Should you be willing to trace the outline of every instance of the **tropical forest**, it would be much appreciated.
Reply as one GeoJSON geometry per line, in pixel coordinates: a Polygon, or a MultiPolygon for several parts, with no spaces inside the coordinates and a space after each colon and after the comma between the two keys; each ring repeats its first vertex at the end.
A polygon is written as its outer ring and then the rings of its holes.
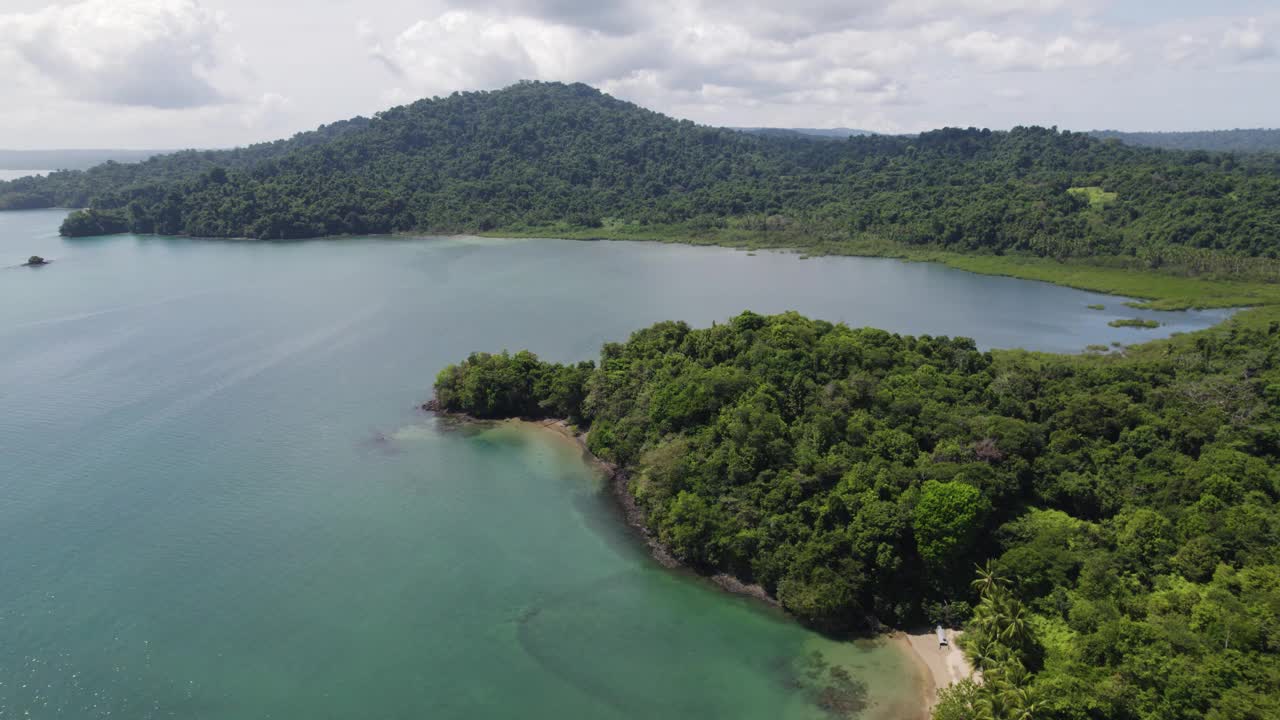
{"type": "Polygon", "coordinates": [[[1135,357],[1107,359],[1007,351],[979,352],[968,339],[889,334],[790,315],[746,314],[699,330],[678,322],[662,322],[602,348],[599,361],[565,365],[543,362],[530,353],[475,354],[441,372],[434,388],[439,409],[480,418],[566,418],[586,430],[590,452],[617,467],[620,480],[642,509],[648,533],[680,560],[707,573],[725,573],[761,586],[792,614],[825,631],[838,632],[925,622],[969,627],[962,643],[984,679],[950,687],[933,716],[939,720],[1022,718],[1086,719],[1273,718],[1280,714],[1280,505],[1280,416],[1280,322],[1256,329],[1235,328],[1148,345],[1135,357]]]}
{"type": "MultiPolygon", "coordinates": [[[[408,659],[431,644],[401,628],[446,637],[456,618],[468,633],[448,648],[500,646],[521,679],[549,673],[528,697],[618,710],[616,717],[668,717],[630,695],[632,675],[666,667],[638,661],[604,680],[593,674],[645,642],[605,643],[648,598],[647,576],[565,511],[585,485],[522,504],[552,461],[505,436],[453,434],[441,429],[555,425],[595,464],[646,546],[697,576],[729,584],[784,611],[786,648],[863,640],[910,628],[952,639],[973,674],[926,694],[933,720],[1275,720],[1280,717],[1280,153],[1275,130],[1135,134],[1022,125],[1003,130],[953,127],[908,134],[733,129],[674,119],[582,84],[522,81],[501,89],[431,97],[270,142],[223,150],[189,150],[0,182],[0,209],[51,260],[10,272],[30,296],[48,293],[45,315],[11,322],[14,348],[51,333],[14,367],[13,396],[97,375],[100,359],[143,388],[98,421],[118,444],[152,437],[175,454],[151,488],[118,512],[127,519],[165,498],[264,472],[252,487],[201,504],[207,537],[241,552],[228,578],[275,547],[291,552],[285,565],[260,567],[261,607],[287,607],[286,646],[308,631],[285,598],[320,597],[330,557],[348,557],[353,586],[386,604],[412,597],[411,608],[378,642],[414,641],[383,668],[413,667],[412,691],[463,664],[437,654],[430,672],[408,659]],[[697,316],[719,293],[713,278],[698,276],[693,300],[663,302],[688,254],[648,261],[568,240],[649,240],[715,256],[763,306],[778,297],[806,303],[809,276],[756,276],[745,257],[785,255],[787,273],[817,255],[889,257],[1090,290],[1069,316],[1090,334],[1149,333],[1149,341],[1091,345],[1079,355],[993,348],[968,337],[898,332],[836,321],[882,299],[837,291],[828,320],[777,307],[697,316]],[[528,558],[567,551],[609,569],[599,595],[548,588],[528,558]],[[430,415],[356,442],[332,429],[347,421],[363,434],[387,408],[383,376],[400,378],[394,397],[430,391],[430,415]],[[176,478],[217,441],[239,442],[246,468],[185,485],[176,478]],[[1194,332],[1164,332],[1154,310],[1221,310],[1194,332]],[[305,545],[333,540],[318,572],[282,589],[305,545]],[[251,550],[235,547],[233,507],[265,538],[251,550]],[[141,371],[132,343],[155,343],[157,370],[141,371]],[[460,588],[462,599],[434,616],[417,608],[460,588]],[[569,299],[555,294],[585,273],[600,284],[569,299]],[[189,280],[164,282],[188,256],[205,258],[189,280]],[[293,464],[307,468],[301,490],[274,485],[293,464]],[[283,450],[261,440],[279,428],[235,434],[278,417],[283,450]],[[623,304],[638,320],[593,335],[623,304]],[[364,389],[325,410],[322,402],[351,382],[364,389]],[[581,627],[594,631],[572,651],[556,644],[581,627]],[[538,535],[536,508],[565,512],[538,535]],[[107,339],[92,329],[137,314],[107,339]],[[378,562],[401,562],[377,578],[360,574],[378,562]],[[310,488],[332,468],[345,468],[341,480],[310,488]],[[555,355],[522,349],[545,336],[555,355]],[[197,410],[215,419],[176,431],[197,410]],[[251,515],[274,497],[288,508],[251,515]],[[100,293],[73,309],[80,288],[100,293]]],[[[741,670],[736,648],[696,667],[736,667],[736,680],[679,669],[699,684],[671,717],[720,717],[705,688],[757,683],[787,703],[803,684],[782,660],[741,670]]],[[[858,718],[866,688],[834,665],[831,686],[812,691],[827,718],[858,718]]],[[[940,273],[918,281],[914,321],[951,301],[940,273]]],[[[713,632],[712,613],[687,611],[675,622],[648,621],[643,631],[713,632]]],[[[477,699],[501,696],[487,655],[462,681],[477,699]]],[[[1022,307],[1029,333],[1057,334],[1048,299],[1022,307]]],[[[90,440],[68,484],[115,446],[90,440]]],[[[344,628],[365,600],[348,600],[321,629],[344,628]]],[[[87,390],[48,411],[93,405],[87,390]]],[[[702,607],[672,584],[673,608],[702,607]]],[[[767,626],[744,610],[734,627],[767,626]]],[[[985,320],[980,291],[969,310],[985,320]]],[[[144,527],[179,525],[166,515],[144,527]]]]}
{"type": "Polygon", "coordinates": [[[1020,126],[1008,131],[950,128],[909,136],[867,135],[834,140],[794,135],[760,135],[678,121],[578,84],[524,82],[499,91],[456,93],[333,124],[281,141],[225,151],[185,151],[134,164],[117,163],[0,183],[0,209],[55,207],[87,208],[68,217],[61,230],[70,237],[128,232],[270,239],[399,232],[579,233],[595,237],[752,239],[758,243],[815,246],[831,251],[921,247],[1054,257],[1118,257],[1146,267],[1186,267],[1202,272],[1258,267],[1219,257],[1280,257],[1280,155],[1167,151],[1098,140],[1088,134],[1020,126]]]}

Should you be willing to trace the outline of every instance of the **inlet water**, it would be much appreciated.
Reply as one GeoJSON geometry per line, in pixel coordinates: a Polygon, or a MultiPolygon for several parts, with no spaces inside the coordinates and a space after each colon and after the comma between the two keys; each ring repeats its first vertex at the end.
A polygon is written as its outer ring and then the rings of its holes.
{"type": "MultiPolygon", "coordinates": [[[[438,369],[474,350],[531,349],[555,361],[594,358],[600,344],[660,319],[719,322],[743,310],[786,311],[903,332],[969,335],[981,345],[1076,351],[1091,343],[1152,337],[1151,331],[1108,328],[1108,319],[1134,316],[1115,298],[925,265],[649,244],[485,239],[349,239],[277,244],[128,237],[64,240],[55,235],[61,211],[0,213],[0,326],[0,717],[69,718],[815,718],[832,717],[821,701],[841,692],[868,718],[905,717],[919,705],[919,678],[907,658],[885,643],[837,643],[811,634],[773,612],[654,566],[621,527],[597,476],[564,443],[512,429],[475,433],[448,430],[417,411],[438,369]],[[14,267],[35,253],[54,261],[41,269],[14,267]]],[[[1205,326],[1220,315],[1178,313],[1156,333],[1205,326]]]]}

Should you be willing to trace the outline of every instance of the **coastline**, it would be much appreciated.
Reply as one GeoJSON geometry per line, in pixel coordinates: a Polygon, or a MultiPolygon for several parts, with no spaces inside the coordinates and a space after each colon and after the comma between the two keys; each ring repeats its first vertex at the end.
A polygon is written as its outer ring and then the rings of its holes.
{"type": "MultiPolygon", "coordinates": [[[[934,263],[979,275],[1002,276],[1136,299],[1136,308],[1167,311],[1226,308],[1248,316],[1247,323],[1260,324],[1280,317],[1280,282],[1273,273],[1268,276],[1232,276],[1229,272],[1179,273],[1135,266],[1131,257],[1089,256],[1061,259],[1034,255],[958,251],[932,246],[910,246],[873,239],[848,242],[814,241],[813,235],[785,235],[778,237],[759,231],[728,231],[702,236],[683,228],[663,226],[639,228],[586,229],[567,226],[519,227],[467,231],[454,228],[430,229],[349,235],[339,234],[277,240],[227,236],[204,237],[181,234],[168,237],[245,242],[300,242],[352,238],[422,239],[426,238],[469,237],[643,242],[718,247],[749,251],[776,251],[797,253],[804,258],[830,256],[881,258],[909,262],[934,263]]],[[[1,211],[78,210],[58,207],[1,211]]],[[[1215,330],[1231,321],[1226,321],[1205,330],[1215,330]]]]}
{"type": "Polygon", "coordinates": [[[918,677],[919,695],[918,699],[920,720],[930,720],[933,708],[937,703],[939,687],[939,678],[933,674],[932,669],[923,656],[914,647],[909,636],[903,631],[895,631],[888,634],[887,641],[910,661],[918,677]]]}
{"type": "MultiPolygon", "coordinates": [[[[698,236],[685,229],[666,227],[622,230],[578,229],[565,226],[542,228],[519,227],[487,230],[429,229],[355,235],[323,235],[285,240],[268,240],[239,237],[168,236],[191,239],[242,242],[301,242],[353,238],[388,238],[396,240],[460,237],[642,242],[717,247],[748,251],[774,251],[798,253],[802,258],[830,256],[880,258],[912,263],[933,263],[974,274],[1007,277],[1134,299],[1134,308],[1165,311],[1197,309],[1229,309],[1235,312],[1223,322],[1187,335],[1218,331],[1230,326],[1261,326],[1280,321],[1280,279],[1249,276],[1232,277],[1229,273],[1177,273],[1133,266],[1132,259],[1115,256],[1090,256],[1061,259],[1030,255],[956,251],[932,246],[913,247],[885,241],[868,240],[847,243],[813,242],[810,236],[769,237],[758,232],[727,233],[698,236]]],[[[1132,345],[1128,349],[1161,347],[1171,339],[1165,338],[1132,345]]],[[[71,211],[76,208],[33,208],[29,211],[57,209],[71,211]]],[[[27,210],[0,210],[4,212],[22,212],[27,210]]]]}
{"type": "MultiPolygon", "coordinates": [[[[1170,345],[1193,342],[1195,337],[1240,328],[1263,328],[1280,321],[1280,280],[1177,273],[1107,263],[1118,258],[1108,256],[1060,259],[1018,254],[966,253],[930,247],[908,247],[892,243],[872,242],[832,244],[806,242],[804,237],[767,238],[757,233],[734,234],[699,237],[675,228],[629,231],[575,230],[565,227],[547,228],[519,228],[441,235],[500,238],[638,242],[720,247],[743,251],[770,251],[795,253],[804,258],[831,256],[878,258],[910,263],[932,263],[975,274],[1011,278],[1133,299],[1133,308],[1173,312],[1194,309],[1230,309],[1231,315],[1210,327],[1126,346],[1124,353],[1089,356],[1084,353],[1046,353],[1055,356],[1111,359],[1138,356],[1155,357],[1170,345]]],[[[1015,348],[1002,348],[992,352],[1026,352],[1015,348]]]]}
{"type": "Polygon", "coordinates": [[[546,228],[512,228],[471,233],[475,236],[596,241],[625,241],[724,247],[737,250],[794,252],[805,258],[831,256],[884,258],[908,262],[936,263],[975,274],[1010,277],[1140,300],[1138,308],[1171,311],[1191,309],[1228,308],[1244,312],[1280,306],[1280,284],[1270,278],[1220,276],[1211,274],[1183,274],[1138,267],[1122,262],[1132,259],[1113,256],[1091,256],[1063,259],[1029,255],[982,252],[960,252],[932,246],[908,246],[890,242],[814,242],[811,236],[795,235],[772,236],[758,232],[726,232],[697,236],[679,228],[573,230],[567,227],[546,228]]]}
{"type": "MultiPolygon", "coordinates": [[[[466,423],[490,424],[494,427],[511,427],[532,430],[549,437],[552,441],[570,445],[581,453],[583,461],[600,471],[624,518],[626,524],[646,546],[654,559],[664,567],[673,570],[688,569],[667,550],[645,524],[643,512],[628,488],[628,477],[621,468],[598,457],[588,449],[587,436],[563,419],[534,420],[515,418],[484,420],[461,414],[441,411],[431,402],[422,405],[423,409],[438,416],[466,423]]],[[[911,662],[918,675],[920,720],[929,720],[940,690],[975,675],[963,651],[954,643],[961,631],[949,631],[950,647],[940,650],[936,648],[936,634],[931,628],[920,632],[894,630],[881,635],[911,662]]],[[[781,604],[761,586],[747,584],[729,574],[699,575],[729,594],[746,596],[781,610],[781,604]]]]}
{"type": "MultiPolygon", "coordinates": [[[[623,514],[625,522],[645,544],[654,560],[667,569],[688,569],[660,541],[655,534],[648,529],[643,511],[628,488],[629,477],[621,468],[596,456],[587,446],[587,434],[578,431],[564,419],[533,420],[517,419],[505,419],[495,422],[499,426],[523,427],[549,432],[561,441],[570,443],[582,453],[584,461],[600,470],[604,475],[607,485],[623,514]]],[[[698,575],[728,593],[750,597],[777,608],[781,607],[778,601],[761,586],[745,583],[729,574],[718,573],[709,575],[698,575]]]]}
{"type": "Polygon", "coordinates": [[[924,718],[931,717],[932,709],[937,705],[940,690],[966,679],[980,679],[956,642],[963,632],[956,630],[947,630],[949,646],[938,649],[935,630],[925,629],[921,632],[894,631],[888,635],[889,640],[897,646],[913,660],[922,679],[921,700],[924,718]]]}

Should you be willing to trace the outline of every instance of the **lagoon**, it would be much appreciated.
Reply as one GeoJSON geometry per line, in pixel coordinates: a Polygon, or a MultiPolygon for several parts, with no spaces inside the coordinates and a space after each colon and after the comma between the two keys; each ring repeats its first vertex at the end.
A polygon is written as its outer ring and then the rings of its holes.
{"type": "Polygon", "coordinates": [[[919,679],[908,658],[884,642],[840,643],[808,632],[769,609],[653,564],[619,521],[598,475],[566,444],[513,428],[471,433],[450,429],[418,411],[437,370],[472,351],[528,348],[552,360],[593,359],[602,344],[658,320],[682,319],[701,326],[750,309],[764,314],[792,309],[817,317],[900,332],[970,335],[982,346],[1075,352],[1092,343],[1134,342],[1217,323],[1227,312],[1149,313],[1123,308],[1122,299],[1014,279],[978,276],[934,265],[656,244],[472,238],[360,238],[270,243],[123,236],[69,240],[56,236],[62,211],[0,212],[0,505],[0,717],[104,718],[814,718],[831,717],[814,702],[840,666],[866,691],[866,719],[900,717],[918,702],[919,679]],[[1109,320],[1154,316],[1166,324],[1154,330],[1108,327],[1109,320]],[[35,253],[54,261],[44,268],[13,267],[35,253]]]}

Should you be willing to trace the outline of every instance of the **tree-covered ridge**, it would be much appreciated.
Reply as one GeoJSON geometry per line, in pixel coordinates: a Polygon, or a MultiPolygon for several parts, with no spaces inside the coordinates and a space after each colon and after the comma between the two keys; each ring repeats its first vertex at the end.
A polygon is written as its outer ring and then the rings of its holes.
{"type": "Polygon", "coordinates": [[[1018,708],[1034,707],[1034,718],[1273,718],[1280,712],[1280,528],[1278,455],[1280,451],[1280,328],[1209,333],[1143,360],[980,353],[968,339],[901,336],[785,315],[767,317],[746,313],[725,324],[694,330],[679,322],[660,323],[603,348],[599,366],[545,364],[530,354],[476,355],[441,372],[435,388],[441,409],[488,417],[512,415],[570,417],[587,429],[592,452],[623,467],[650,529],[673,553],[691,565],[761,584],[794,614],[825,629],[949,619],[969,622],[968,651],[992,678],[987,687],[955,690],[939,711],[939,718],[1017,717],[1018,708]],[[988,562],[989,582],[971,586],[974,564],[988,562]]]}
{"type": "MultiPolygon", "coordinates": [[[[156,186],[170,186],[176,192],[185,191],[184,183],[216,169],[231,170],[245,169],[297,150],[324,143],[369,124],[368,118],[358,117],[322,126],[314,131],[300,133],[289,139],[224,150],[186,150],[164,154],[154,154],[135,162],[108,161],[84,170],[60,170],[41,177],[25,177],[0,183],[0,210],[13,210],[58,207],[80,208],[105,203],[109,206],[112,198],[153,191],[156,186]]],[[[49,155],[58,156],[58,151],[50,151],[49,155]]]]}
{"type": "Polygon", "coordinates": [[[1280,129],[1248,129],[1172,132],[1126,132],[1111,130],[1095,130],[1088,134],[1101,139],[1114,139],[1132,145],[1162,148],[1172,150],[1247,153],[1280,153],[1280,129]]]}
{"type": "Polygon", "coordinates": [[[424,100],[265,147],[161,157],[138,166],[111,166],[0,185],[0,208],[91,204],[92,212],[72,214],[62,230],[69,236],[121,231],[277,238],[412,231],[525,230],[543,228],[664,227],[694,233],[724,229],[792,232],[801,242],[850,243],[870,240],[964,250],[1013,251],[1048,256],[1136,255],[1162,262],[1177,249],[1204,249],[1248,256],[1280,257],[1280,156],[1241,157],[1155,150],[1098,141],[1085,134],[1030,127],[1007,131],[946,129],[910,137],[872,136],[823,141],[799,136],[755,135],[674,120],[580,85],[522,83],[503,90],[424,100]],[[1095,188],[1115,199],[1099,205],[1071,188],[1095,188]]]}

